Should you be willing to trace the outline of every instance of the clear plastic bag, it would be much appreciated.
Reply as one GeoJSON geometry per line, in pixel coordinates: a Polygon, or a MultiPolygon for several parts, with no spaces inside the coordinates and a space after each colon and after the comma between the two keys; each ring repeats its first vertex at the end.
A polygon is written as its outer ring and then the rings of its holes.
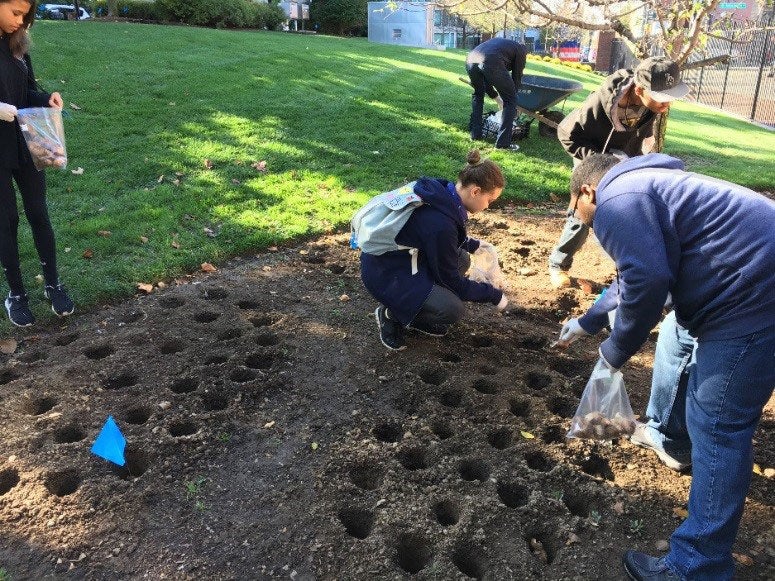
{"type": "Polygon", "coordinates": [[[36,168],[40,170],[50,167],[61,169],[65,169],[67,165],[67,157],[61,109],[52,107],[40,107],[36,108],[18,109],[18,118],[21,129],[36,168]]]}
{"type": "Polygon", "coordinates": [[[503,287],[503,276],[499,266],[497,251],[493,245],[482,243],[476,251],[471,256],[471,263],[468,274],[470,279],[479,282],[486,282],[500,289],[503,287]]]}
{"type": "Polygon", "coordinates": [[[628,436],[634,432],[636,422],[625,387],[622,374],[618,371],[612,374],[610,370],[603,361],[599,360],[594,369],[583,392],[580,403],[572,420],[571,427],[566,437],[571,438],[602,440],[611,440],[623,436],[628,436]]]}

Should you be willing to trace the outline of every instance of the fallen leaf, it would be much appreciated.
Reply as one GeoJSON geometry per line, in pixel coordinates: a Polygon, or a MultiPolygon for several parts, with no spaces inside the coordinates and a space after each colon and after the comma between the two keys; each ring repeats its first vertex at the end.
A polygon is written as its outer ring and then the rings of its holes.
{"type": "Polygon", "coordinates": [[[172,241],[171,246],[176,249],[178,249],[180,248],[180,244],[176,241],[172,241]]]}
{"type": "Polygon", "coordinates": [[[162,173],[157,179],[157,183],[162,183],[163,181],[165,176],[162,173]]]}
{"type": "Polygon", "coordinates": [[[311,448],[313,451],[318,449],[319,446],[317,442],[312,442],[311,444],[311,448]]]}
{"type": "Polygon", "coordinates": [[[764,469],[763,474],[766,478],[771,478],[769,479],[775,478],[775,468],[768,468],[764,469]]]}
{"type": "Polygon", "coordinates": [[[43,275],[39,275],[41,274],[35,276],[35,280],[37,284],[43,284],[44,280],[44,279],[43,275]]]}
{"type": "Polygon", "coordinates": [[[349,301],[350,299],[349,295],[345,294],[342,294],[339,298],[340,301],[343,302],[349,301]]]}
{"type": "Polygon", "coordinates": [[[91,259],[93,256],[93,250],[92,250],[88,248],[83,252],[82,257],[86,259],[91,259]]]}
{"type": "Polygon", "coordinates": [[[735,553],[733,551],[733,558],[740,564],[744,566],[752,566],[754,563],[753,559],[749,556],[745,554],[735,553]]]}
{"type": "Polygon", "coordinates": [[[65,247],[64,250],[65,253],[69,253],[71,250],[71,248],[69,247],[65,247]]]}
{"type": "Polygon", "coordinates": [[[535,437],[532,433],[525,431],[520,431],[521,436],[527,439],[534,439],[535,437]]]}
{"type": "Polygon", "coordinates": [[[145,236],[140,236],[139,238],[142,243],[144,243],[144,244],[149,242],[149,238],[145,236]]]}
{"type": "Polygon", "coordinates": [[[176,178],[172,180],[173,185],[178,186],[179,186],[180,182],[180,180],[176,178]]]}
{"type": "Polygon", "coordinates": [[[137,286],[138,290],[143,292],[147,294],[149,294],[153,292],[153,284],[145,283],[137,283],[137,286]]]}
{"type": "Polygon", "coordinates": [[[758,463],[754,463],[753,468],[753,473],[759,475],[763,475],[763,471],[761,467],[758,463]]]}
{"type": "Polygon", "coordinates": [[[80,167],[76,167],[78,168],[71,170],[71,173],[75,175],[81,175],[84,173],[84,169],[80,167]]]}
{"type": "Polygon", "coordinates": [[[676,517],[684,519],[688,517],[688,510],[684,508],[680,507],[675,507],[677,508],[673,508],[673,513],[676,517]]]}
{"type": "Polygon", "coordinates": [[[202,263],[200,269],[204,272],[213,272],[217,271],[217,268],[211,264],[207,262],[203,263],[202,263]]]}
{"type": "Polygon", "coordinates": [[[267,422],[263,427],[267,429],[268,429],[274,426],[276,422],[274,421],[269,421],[271,422],[267,422]]]}
{"type": "Polygon", "coordinates": [[[669,542],[663,539],[656,542],[655,545],[656,550],[660,552],[665,552],[669,550],[669,542]]]}
{"type": "Polygon", "coordinates": [[[204,159],[203,162],[205,168],[207,169],[211,169],[213,168],[213,164],[211,160],[207,159],[204,159]]]}
{"type": "Polygon", "coordinates": [[[160,280],[157,284],[157,286],[159,289],[163,289],[167,287],[168,286],[165,282],[161,281],[160,280]]]}
{"type": "Polygon", "coordinates": [[[624,503],[621,501],[617,501],[612,507],[613,511],[620,515],[624,514],[624,503]]]}
{"type": "Polygon", "coordinates": [[[554,193],[550,193],[549,196],[550,200],[555,203],[560,201],[561,198],[555,194],[554,193]]]}
{"type": "Polygon", "coordinates": [[[266,171],[266,161],[262,160],[263,161],[255,162],[250,166],[253,168],[257,170],[258,171],[262,171],[262,172],[266,171]]]}
{"type": "Polygon", "coordinates": [[[566,546],[582,542],[581,541],[581,539],[574,533],[570,533],[568,538],[566,542],[566,546]]]}
{"type": "Polygon", "coordinates": [[[242,183],[238,180],[233,178],[231,181],[232,184],[235,185],[239,185],[242,183]]]}
{"type": "Polygon", "coordinates": [[[4,339],[0,341],[0,351],[4,354],[11,354],[15,352],[18,346],[17,340],[13,339],[4,339]]]}
{"type": "Polygon", "coordinates": [[[73,110],[81,110],[81,107],[76,104],[71,102],[69,105],[73,110]]]}
{"type": "Polygon", "coordinates": [[[111,231],[103,230],[99,230],[97,233],[99,236],[106,237],[106,238],[111,236],[111,231]]]}
{"type": "Polygon", "coordinates": [[[217,234],[211,229],[207,227],[203,227],[203,232],[209,237],[213,238],[217,236],[217,234]]]}

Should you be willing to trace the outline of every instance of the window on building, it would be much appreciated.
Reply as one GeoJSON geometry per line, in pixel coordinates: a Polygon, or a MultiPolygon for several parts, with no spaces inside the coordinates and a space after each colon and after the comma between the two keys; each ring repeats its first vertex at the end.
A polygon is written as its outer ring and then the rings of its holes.
{"type": "Polygon", "coordinates": [[[393,39],[397,39],[401,38],[402,34],[402,29],[393,29],[392,33],[392,37],[393,39]]]}
{"type": "Polygon", "coordinates": [[[441,9],[435,9],[434,12],[434,26],[441,26],[442,24],[442,14],[443,14],[441,9]]]}

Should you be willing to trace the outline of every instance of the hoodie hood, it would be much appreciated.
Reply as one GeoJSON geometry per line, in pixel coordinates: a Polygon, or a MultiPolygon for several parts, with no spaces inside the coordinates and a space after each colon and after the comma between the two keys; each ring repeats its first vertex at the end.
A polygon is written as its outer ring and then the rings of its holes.
{"type": "Polygon", "coordinates": [[[660,153],[656,153],[629,158],[613,166],[603,177],[596,188],[598,192],[602,190],[618,177],[622,175],[636,170],[647,169],[685,170],[685,166],[682,160],[660,153]]]}
{"type": "Polygon", "coordinates": [[[423,202],[431,206],[450,218],[459,226],[464,228],[468,218],[468,214],[456,190],[454,183],[447,180],[423,177],[416,181],[414,188],[414,192],[422,198],[423,202]]]}

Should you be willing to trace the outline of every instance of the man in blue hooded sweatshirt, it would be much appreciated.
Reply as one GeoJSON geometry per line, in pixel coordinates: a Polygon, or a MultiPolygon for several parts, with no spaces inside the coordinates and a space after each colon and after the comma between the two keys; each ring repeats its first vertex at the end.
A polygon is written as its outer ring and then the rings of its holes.
{"type": "Polygon", "coordinates": [[[670,552],[661,559],[630,550],[624,556],[624,568],[632,579],[666,580],[671,579],[731,580],[735,571],[732,551],[752,473],[752,437],[775,383],[775,203],[757,193],[728,182],[684,171],[682,161],[662,154],[653,154],[621,161],[610,155],[591,155],[572,172],[571,197],[580,218],[593,229],[602,246],[617,264],[617,281],[585,315],[564,325],[558,344],[565,347],[579,337],[598,333],[608,322],[607,311],[617,308],[612,334],[600,345],[600,356],[612,370],[620,368],[640,348],[659,319],[669,295],[675,310],[661,324],[655,359],[648,423],[638,443],[669,457],[667,450],[689,449],[693,475],[689,498],[689,515],[670,538],[670,552]],[[684,361],[675,360],[676,353],[688,354],[684,361]],[[685,370],[686,381],[679,380],[685,370]]]}

